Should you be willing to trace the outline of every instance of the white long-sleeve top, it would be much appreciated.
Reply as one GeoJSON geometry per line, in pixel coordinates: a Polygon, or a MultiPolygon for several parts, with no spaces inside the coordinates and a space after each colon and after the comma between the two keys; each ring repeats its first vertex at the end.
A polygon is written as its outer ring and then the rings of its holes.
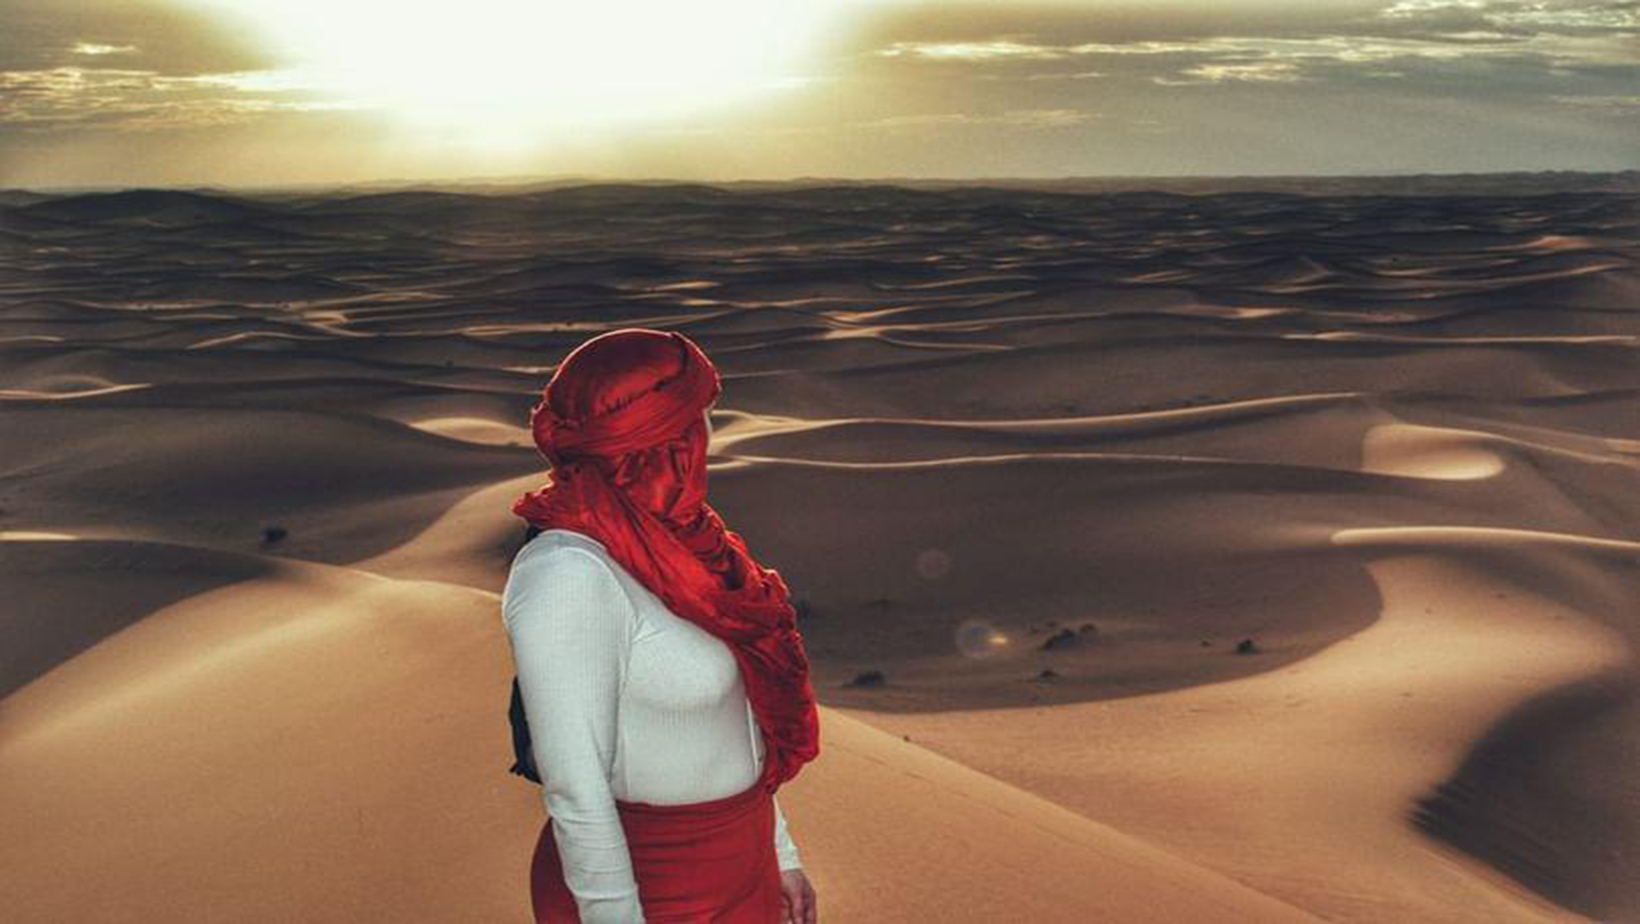
{"type": "MultiPolygon", "coordinates": [[[[511,644],[535,759],[568,887],[574,894],[584,924],[643,924],[644,920],[627,845],[614,799],[668,805],[715,800],[747,790],[761,774],[763,747],[737,662],[725,643],[675,613],[620,565],[597,540],[573,530],[545,529],[516,554],[503,594],[502,613],[511,644]]],[[[780,870],[798,868],[802,864],[776,799],[775,844],[780,870]]]]}

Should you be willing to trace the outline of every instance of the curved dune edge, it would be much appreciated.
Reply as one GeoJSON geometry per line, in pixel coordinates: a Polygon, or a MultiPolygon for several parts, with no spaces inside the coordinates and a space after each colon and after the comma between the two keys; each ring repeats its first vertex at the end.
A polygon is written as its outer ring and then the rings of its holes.
{"type": "Polygon", "coordinates": [[[731,419],[714,433],[713,450],[724,453],[737,442],[763,437],[862,424],[903,424],[929,429],[965,429],[1029,435],[1049,435],[1062,432],[1123,434],[1151,427],[1232,422],[1266,415],[1274,412],[1346,403],[1364,398],[1364,391],[1295,394],[1215,403],[1207,405],[1151,411],[1029,419],[1015,418],[979,419],[918,419],[874,417],[815,419],[727,410],[718,412],[731,419]]]}
{"type": "Polygon", "coordinates": [[[1452,526],[1426,526],[1362,527],[1342,529],[1331,534],[1330,540],[1334,545],[1391,548],[1412,548],[1425,547],[1459,549],[1467,547],[1516,548],[1524,545],[1602,553],[1623,557],[1640,557],[1640,542],[1538,530],[1494,527],[1452,526]]]}
{"type": "Polygon", "coordinates": [[[544,473],[532,473],[492,484],[470,494],[454,504],[408,542],[373,557],[352,563],[350,567],[389,577],[403,577],[446,582],[500,593],[513,557],[528,525],[510,512],[512,503],[524,493],[540,488],[549,480],[544,473]]]}
{"type": "MultiPolygon", "coordinates": [[[[0,702],[1,813],[30,837],[0,841],[0,859],[13,883],[7,911],[19,920],[314,921],[398,920],[487,921],[528,919],[526,864],[544,816],[537,789],[504,772],[510,756],[504,708],[510,664],[493,594],[447,584],[392,580],[346,568],[275,561],[275,574],[203,593],[153,613],[0,702]]],[[[824,920],[1276,921],[1313,919],[1293,907],[827,708],[821,757],[782,790],[782,802],[820,893],[824,920]]]]}
{"type": "Polygon", "coordinates": [[[1561,921],[1584,919],[1544,900],[1484,864],[1421,836],[1408,817],[1418,799],[1445,780],[1488,728],[1537,694],[1629,663],[1623,640],[1587,616],[1517,585],[1502,570],[1479,567],[1454,557],[1402,551],[1366,563],[1384,598],[1381,619],[1356,635],[1282,670],[1204,686],[1109,701],[1025,709],[882,715],[848,709],[849,714],[1084,814],[1332,920],[1561,921]]]}
{"type": "Polygon", "coordinates": [[[414,428],[451,439],[485,445],[512,446],[534,446],[529,429],[478,417],[462,416],[450,416],[416,420],[409,424],[414,428]]]}
{"type": "Polygon", "coordinates": [[[151,383],[104,384],[80,390],[69,390],[59,391],[36,389],[20,389],[14,388],[0,389],[0,400],[47,401],[71,401],[79,399],[93,398],[152,388],[151,383]]]}
{"type": "Polygon", "coordinates": [[[1363,436],[1361,471],[1374,473],[1449,480],[1484,479],[1500,473],[1506,468],[1504,459],[1484,446],[1496,437],[1479,431],[1423,426],[1405,423],[1391,423],[1373,426],[1363,436]]]}
{"type": "Polygon", "coordinates": [[[1362,393],[1294,395],[1138,413],[1025,420],[947,420],[873,417],[813,419],[725,411],[731,421],[714,435],[714,452],[748,465],[776,460],[832,466],[885,466],[960,464],[1005,456],[1043,458],[1138,458],[1154,461],[1209,461],[1280,464],[1437,480],[1478,480],[1499,475],[1521,455],[1633,468],[1634,441],[1522,426],[1500,426],[1498,431],[1419,424],[1403,419],[1394,407],[1362,393]],[[1359,458],[1343,459],[1325,449],[1350,442],[1360,444],[1359,458]]]}

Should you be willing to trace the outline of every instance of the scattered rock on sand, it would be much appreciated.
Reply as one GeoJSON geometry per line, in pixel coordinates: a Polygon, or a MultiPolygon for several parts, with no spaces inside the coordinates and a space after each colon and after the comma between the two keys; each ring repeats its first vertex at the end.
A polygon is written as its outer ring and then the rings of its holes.
{"type": "Polygon", "coordinates": [[[1064,628],[1052,635],[1039,646],[1041,650],[1055,650],[1074,647],[1082,641],[1079,635],[1074,629],[1064,628]]]}
{"type": "Polygon", "coordinates": [[[1035,678],[1036,682],[1050,683],[1058,680],[1060,676],[1057,672],[1051,669],[1044,669],[1035,678]]]}
{"type": "Polygon", "coordinates": [[[875,687],[884,685],[887,679],[881,670],[871,669],[859,673],[852,679],[844,683],[844,687],[875,687]]]}

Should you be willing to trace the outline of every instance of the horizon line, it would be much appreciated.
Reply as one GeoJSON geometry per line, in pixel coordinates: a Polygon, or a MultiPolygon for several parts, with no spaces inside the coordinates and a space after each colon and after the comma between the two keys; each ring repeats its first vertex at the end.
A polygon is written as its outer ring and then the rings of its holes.
{"type": "Polygon", "coordinates": [[[603,185],[730,186],[807,184],[862,185],[948,184],[978,186],[993,184],[1141,181],[1320,180],[1354,179],[1471,178],[1557,175],[1620,177],[1640,173],[1640,167],[1601,170],[1553,168],[1482,171],[1400,171],[1345,173],[1109,174],[953,176],[845,176],[801,175],[779,178],[737,178],[623,177],[594,174],[518,174],[429,177],[394,177],[365,180],[326,180],[282,183],[238,184],[207,183],[177,184],[88,183],[41,186],[0,186],[0,192],[18,192],[42,194],[153,191],[280,192],[310,190],[316,191],[392,187],[403,190],[440,186],[520,186],[534,184],[603,185]]]}

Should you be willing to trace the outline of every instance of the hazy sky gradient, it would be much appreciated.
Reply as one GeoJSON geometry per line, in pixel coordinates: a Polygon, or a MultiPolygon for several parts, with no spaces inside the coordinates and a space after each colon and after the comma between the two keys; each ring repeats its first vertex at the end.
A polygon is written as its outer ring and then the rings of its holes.
{"type": "Polygon", "coordinates": [[[350,0],[258,4],[249,0],[0,0],[0,187],[92,184],[241,185],[531,174],[714,179],[795,177],[1315,174],[1629,168],[1640,166],[1640,0],[1224,0],[1217,2],[908,3],[889,0],[813,0],[803,3],[470,0],[443,5],[350,0]]]}

